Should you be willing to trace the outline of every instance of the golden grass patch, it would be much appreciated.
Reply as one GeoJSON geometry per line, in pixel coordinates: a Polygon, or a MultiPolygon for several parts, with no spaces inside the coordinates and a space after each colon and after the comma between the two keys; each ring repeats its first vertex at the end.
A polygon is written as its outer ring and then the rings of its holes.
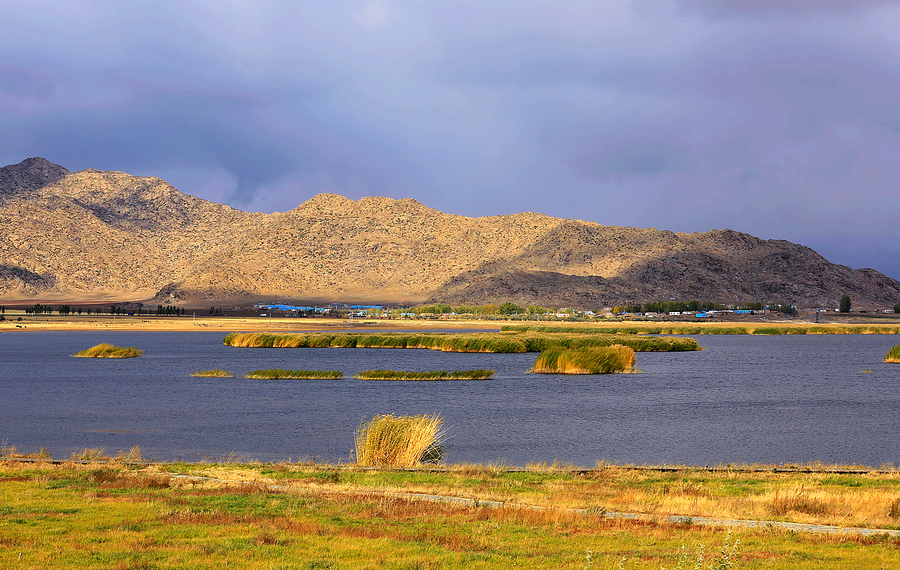
{"type": "Polygon", "coordinates": [[[134,347],[120,347],[107,343],[102,343],[90,348],[80,351],[72,356],[78,357],[95,358],[126,358],[139,357],[143,354],[143,350],[138,349],[134,347]]]}

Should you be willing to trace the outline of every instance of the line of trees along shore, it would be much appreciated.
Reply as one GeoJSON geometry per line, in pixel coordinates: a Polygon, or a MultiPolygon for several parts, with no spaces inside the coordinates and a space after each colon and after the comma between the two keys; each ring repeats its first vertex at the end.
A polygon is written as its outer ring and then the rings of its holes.
{"type": "MultiPolygon", "coordinates": [[[[35,304],[34,306],[24,308],[26,314],[40,315],[57,313],[61,315],[71,315],[75,314],[80,315],[84,314],[89,315],[94,314],[99,315],[104,313],[103,309],[99,307],[90,308],[74,307],[70,305],[53,306],[49,305],[35,304]]],[[[108,308],[108,314],[119,315],[153,315],[154,311],[150,308],[130,308],[113,305],[108,308]]],[[[184,316],[186,313],[186,308],[180,307],[158,305],[155,314],[159,316],[184,316]]],[[[6,306],[0,307],[0,314],[6,313],[6,306]]]]}
{"type": "MultiPolygon", "coordinates": [[[[396,309],[386,309],[379,311],[369,311],[372,316],[390,315],[395,316],[408,315],[421,316],[449,314],[483,316],[511,316],[574,315],[585,312],[569,308],[559,308],[536,305],[521,306],[511,302],[507,302],[500,305],[493,304],[483,305],[465,305],[454,307],[445,303],[439,303],[396,309]]],[[[788,303],[777,303],[766,305],[762,303],[747,303],[737,306],[728,306],[724,304],[710,301],[703,302],[696,300],[689,301],[665,301],[649,302],[643,305],[617,305],[609,309],[615,314],[634,313],[661,313],[695,311],[724,310],[728,308],[756,311],[761,311],[766,309],[795,314],[797,309],[788,303]]]]}

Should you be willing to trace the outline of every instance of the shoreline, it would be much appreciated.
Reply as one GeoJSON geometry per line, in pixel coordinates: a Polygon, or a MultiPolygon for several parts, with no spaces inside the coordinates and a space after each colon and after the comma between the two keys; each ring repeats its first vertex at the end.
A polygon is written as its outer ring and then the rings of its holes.
{"type": "MultiPolygon", "coordinates": [[[[750,331],[760,328],[785,328],[810,327],[839,330],[867,326],[874,329],[900,326],[900,318],[879,318],[851,317],[829,322],[816,322],[800,319],[750,319],[704,322],[681,320],[667,320],[647,321],[627,320],[606,322],[596,321],[481,320],[359,319],[225,316],[185,316],[181,317],[145,315],[135,316],[92,315],[78,316],[33,315],[11,310],[0,323],[0,332],[58,331],[63,332],[96,331],[196,332],[220,329],[229,332],[313,332],[330,331],[353,332],[378,331],[384,332],[456,330],[500,331],[501,327],[508,326],[611,328],[667,328],[708,329],[712,335],[716,329],[743,327],[750,331]]],[[[697,334],[692,331],[684,334],[697,334]]]]}
{"type": "Polygon", "coordinates": [[[900,466],[883,466],[824,464],[814,462],[806,464],[738,464],[720,465],[620,464],[599,460],[596,467],[589,467],[564,464],[557,465],[538,464],[522,466],[502,464],[454,463],[424,464],[414,467],[372,466],[361,466],[355,463],[336,463],[301,460],[278,460],[264,461],[242,457],[225,460],[131,460],[117,456],[88,459],[42,457],[37,453],[17,453],[11,455],[0,455],[0,462],[5,461],[19,463],[44,463],[54,465],[76,464],[85,465],[105,464],[135,466],[165,466],[186,465],[198,467],[207,467],[219,465],[245,465],[250,466],[293,465],[310,469],[387,472],[432,473],[449,473],[479,469],[488,469],[497,473],[519,473],[548,472],[579,476],[598,475],[606,470],[614,469],[626,471],[681,473],[679,472],[732,473],[790,474],[900,475],[900,466]]]}
{"type": "Polygon", "coordinates": [[[186,317],[126,316],[96,315],[81,317],[29,316],[21,321],[15,321],[16,315],[0,322],[0,332],[28,332],[51,331],[69,332],[90,331],[197,332],[215,330],[234,332],[313,332],[326,331],[359,332],[387,329],[428,331],[442,329],[497,330],[511,321],[439,321],[385,320],[363,319],[357,320],[318,318],[206,317],[200,318],[186,317]]]}

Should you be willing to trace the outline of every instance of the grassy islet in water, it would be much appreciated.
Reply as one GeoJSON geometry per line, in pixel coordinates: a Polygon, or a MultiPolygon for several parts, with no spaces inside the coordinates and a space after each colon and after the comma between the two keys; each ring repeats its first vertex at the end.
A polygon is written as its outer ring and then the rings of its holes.
{"type": "Polygon", "coordinates": [[[244,378],[253,379],[339,379],[343,378],[343,372],[337,371],[290,370],[275,369],[260,370],[252,371],[244,375],[244,378]]]}
{"type": "Polygon", "coordinates": [[[633,372],[635,363],[635,353],[633,349],[619,344],[607,347],[568,349],[550,349],[541,353],[530,371],[534,373],[557,374],[600,374],[626,372],[633,372]]]}
{"type": "Polygon", "coordinates": [[[72,356],[78,357],[93,358],[127,358],[138,357],[142,355],[143,351],[134,347],[120,347],[107,343],[102,343],[90,348],[80,351],[72,356]]]}
{"type": "Polygon", "coordinates": [[[412,372],[389,370],[371,370],[363,371],[355,375],[353,378],[369,380],[399,380],[404,381],[455,380],[479,380],[492,378],[494,374],[494,370],[475,369],[477,370],[453,371],[434,371],[412,372]]]}

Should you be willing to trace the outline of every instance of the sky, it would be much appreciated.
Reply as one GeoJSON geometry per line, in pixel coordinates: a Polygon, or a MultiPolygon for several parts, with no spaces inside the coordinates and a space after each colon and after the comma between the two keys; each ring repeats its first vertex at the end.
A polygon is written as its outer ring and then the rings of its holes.
{"type": "Polygon", "coordinates": [[[900,280],[900,159],[900,0],[327,0],[155,0],[5,0],[0,41],[0,163],[7,165],[38,155],[74,171],[89,168],[161,177],[183,192],[250,211],[288,211],[321,191],[358,199],[369,195],[414,199],[444,212],[472,216],[533,212],[606,224],[687,232],[729,228],[767,239],[782,239],[809,246],[833,262],[856,268],[871,267],[900,280]]]}

